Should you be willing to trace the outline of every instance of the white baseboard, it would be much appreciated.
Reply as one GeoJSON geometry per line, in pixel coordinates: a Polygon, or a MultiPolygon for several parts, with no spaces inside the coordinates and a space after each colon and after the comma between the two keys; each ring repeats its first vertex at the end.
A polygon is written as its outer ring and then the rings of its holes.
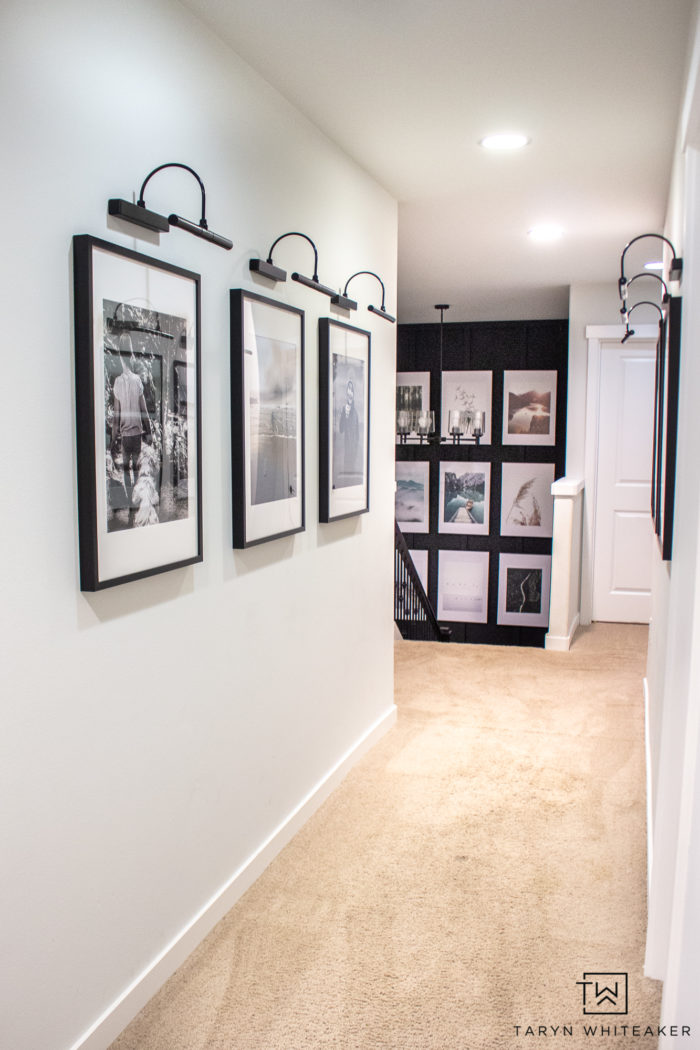
{"type": "Polygon", "coordinates": [[[650,700],[648,679],[645,675],[643,680],[644,702],[645,740],[646,795],[647,850],[647,900],[649,901],[651,894],[651,881],[653,858],[653,809],[652,776],[651,745],[649,717],[649,704],[650,700]]]}
{"type": "Polygon", "coordinates": [[[580,617],[577,613],[571,624],[567,635],[554,635],[547,633],[545,637],[545,649],[552,651],[569,651],[576,632],[580,624],[580,617]]]}
{"type": "Polygon", "coordinates": [[[70,1050],[105,1050],[253,883],[340,783],[357,762],[396,722],[396,707],[392,705],[343,756],[253,854],[241,865],[186,926],[98,1019],[91,1028],[74,1043],[70,1050]]]}

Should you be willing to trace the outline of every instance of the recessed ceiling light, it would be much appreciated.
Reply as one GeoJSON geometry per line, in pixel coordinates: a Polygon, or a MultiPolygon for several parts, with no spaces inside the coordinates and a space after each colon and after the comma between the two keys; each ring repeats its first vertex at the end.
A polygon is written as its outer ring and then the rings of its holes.
{"type": "Polygon", "coordinates": [[[557,240],[562,237],[564,231],[561,226],[554,224],[541,224],[533,227],[528,231],[528,236],[533,240],[539,242],[551,242],[557,240]]]}
{"type": "Polygon", "coordinates": [[[645,269],[650,270],[658,270],[663,271],[664,267],[663,261],[653,261],[645,264],[645,269]]]}
{"type": "Polygon", "coordinates": [[[493,150],[513,150],[521,148],[527,145],[530,141],[529,137],[520,133],[497,133],[488,135],[481,139],[479,143],[483,148],[493,150]]]}

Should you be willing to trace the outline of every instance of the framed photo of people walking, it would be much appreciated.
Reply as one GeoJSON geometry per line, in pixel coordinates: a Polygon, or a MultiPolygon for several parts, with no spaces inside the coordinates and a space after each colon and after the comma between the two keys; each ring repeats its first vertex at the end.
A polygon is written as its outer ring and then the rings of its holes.
{"type": "Polygon", "coordinates": [[[250,291],[236,289],[230,291],[231,331],[231,427],[232,451],[233,548],[244,548],[304,531],[305,525],[304,386],[304,310],[250,291]]]}
{"type": "Polygon", "coordinates": [[[370,391],[370,333],[330,318],[321,318],[319,325],[319,521],[329,522],[369,511],[370,391]]]}
{"type": "Polygon", "coordinates": [[[80,579],[82,591],[94,591],[202,561],[202,544],[200,344],[200,275],[85,234],[73,238],[80,579]]]}

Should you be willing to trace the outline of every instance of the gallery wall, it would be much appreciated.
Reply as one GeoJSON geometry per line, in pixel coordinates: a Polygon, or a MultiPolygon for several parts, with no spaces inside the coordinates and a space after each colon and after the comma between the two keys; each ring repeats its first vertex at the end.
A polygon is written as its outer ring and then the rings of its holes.
{"type": "Polygon", "coordinates": [[[548,614],[552,524],[551,483],[565,473],[567,418],[567,320],[519,322],[445,322],[441,339],[440,324],[400,325],[397,346],[397,383],[405,382],[400,376],[430,373],[429,402],[438,420],[442,404],[442,433],[446,433],[455,384],[462,389],[457,399],[487,413],[487,431],[480,443],[455,444],[449,436],[444,442],[417,443],[414,434],[406,444],[397,444],[397,480],[409,478],[404,464],[424,465],[428,501],[423,530],[414,532],[410,521],[399,521],[418,566],[427,565],[427,593],[441,623],[451,628],[453,642],[543,646],[548,614]],[[471,524],[448,520],[448,509],[460,501],[449,499],[448,485],[475,485],[474,491],[465,491],[479,522],[471,524]],[[524,393],[535,395],[540,416],[530,421],[531,433],[509,416],[508,406],[519,407],[519,415],[529,415],[528,405],[521,400],[524,393]],[[516,524],[508,520],[508,510],[524,484],[526,490],[516,524]],[[537,518],[526,517],[536,492],[540,504],[537,518]],[[482,511],[478,487],[484,488],[485,505],[482,511]],[[467,600],[465,587],[474,592],[467,600]],[[480,565],[484,575],[477,579],[480,565]]]}
{"type": "MultiPolygon", "coordinates": [[[[337,288],[357,269],[376,270],[387,284],[387,308],[396,304],[396,209],[395,202],[180,5],[173,2],[10,0],[0,14],[4,212],[2,262],[4,312],[3,597],[3,859],[0,1044],[13,1050],[105,1046],[222,909],[320,798],[330,776],[389,724],[393,715],[392,594],[395,328],[365,310],[375,290],[356,281],[357,315],[332,310],[326,297],[290,281],[275,287],[248,272],[249,258],[266,255],[274,238],[289,230],[304,230],[318,245],[320,280],[337,288]],[[192,270],[202,275],[203,563],[90,595],[79,592],[71,239],[84,232],[192,270]],[[257,547],[232,551],[229,368],[229,288],[248,287],[306,311],[306,532],[257,547]],[[355,324],[372,332],[370,513],[328,525],[318,525],[318,319],[324,315],[355,324]],[[175,229],[159,236],[107,219],[108,197],[131,198],[150,169],[169,161],[188,163],[205,179],[209,225],[235,242],[229,253],[175,229]]],[[[168,171],[149,185],[146,203],[156,211],[199,218],[199,193],[194,179],[168,171]]],[[[301,240],[287,240],[274,253],[279,267],[311,273],[312,249],[301,240]]]]}

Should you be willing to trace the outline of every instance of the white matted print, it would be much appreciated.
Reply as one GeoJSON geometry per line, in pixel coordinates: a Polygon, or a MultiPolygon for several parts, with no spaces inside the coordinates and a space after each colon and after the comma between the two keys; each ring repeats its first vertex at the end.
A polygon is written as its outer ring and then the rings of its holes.
{"type": "Polygon", "coordinates": [[[485,552],[440,550],[438,557],[438,609],[437,618],[444,621],[486,623],[488,616],[488,595],[489,553],[485,552]]]}
{"type": "Polygon", "coordinates": [[[516,371],[505,370],[504,378],[503,432],[502,443],[506,445],[555,445],[556,427],[557,372],[532,370],[516,371]]]}
{"type": "Polygon", "coordinates": [[[443,437],[451,437],[448,431],[449,421],[449,413],[456,410],[466,414],[468,421],[467,435],[471,435],[475,412],[481,412],[483,421],[483,435],[480,440],[480,444],[491,445],[492,371],[481,371],[471,370],[469,371],[443,371],[442,378],[441,432],[443,437]]]}
{"type": "Polygon", "coordinates": [[[424,590],[427,595],[428,587],[428,550],[415,550],[411,549],[409,552],[415,568],[423,586],[424,590]]]}
{"type": "Polygon", "coordinates": [[[439,510],[438,532],[487,535],[489,531],[489,512],[491,464],[487,462],[443,461],[440,465],[439,510]]]}
{"type": "Polygon", "coordinates": [[[429,476],[430,464],[426,461],[403,461],[396,464],[395,519],[403,532],[414,533],[427,533],[429,529],[429,476]]]}
{"type": "MultiPolygon", "coordinates": [[[[430,372],[399,372],[396,376],[396,412],[405,411],[410,413],[410,417],[413,421],[419,412],[430,410],[430,372]]],[[[400,441],[399,434],[396,441],[400,441]]]]}
{"type": "Polygon", "coordinates": [[[499,625],[509,625],[547,627],[549,620],[550,582],[551,576],[551,555],[510,554],[501,553],[499,557],[499,589],[497,621],[499,625]]]}
{"type": "Polygon", "coordinates": [[[553,532],[553,497],[551,493],[551,486],[554,480],[554,463],[504,463],[502,465],[501,510],[501,535],[524,537],[551,537],[553,532]]]}

